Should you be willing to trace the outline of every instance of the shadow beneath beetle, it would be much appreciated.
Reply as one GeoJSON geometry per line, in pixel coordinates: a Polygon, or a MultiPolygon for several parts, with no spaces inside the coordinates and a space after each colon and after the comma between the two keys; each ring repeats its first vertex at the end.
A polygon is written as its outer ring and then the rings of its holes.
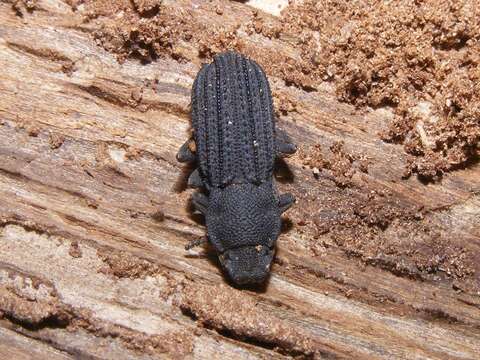
{"type": "Polygon", "coordinates": [[[186,165],[181,168],[181,172],[173,186],[173,191],[176,193],[180,193],[188,189],[188,180],[190,176],[196,168],[196,164],[184,164],[186,165]]]}
{"type": "Polygon", "coordinates": [[[290,184],[294,182],[294,175],[289,166],[283,158],[277,158],[275,162],[275,166],[274,175],[276,180],[281,183],[286,183],[290,184]]]}

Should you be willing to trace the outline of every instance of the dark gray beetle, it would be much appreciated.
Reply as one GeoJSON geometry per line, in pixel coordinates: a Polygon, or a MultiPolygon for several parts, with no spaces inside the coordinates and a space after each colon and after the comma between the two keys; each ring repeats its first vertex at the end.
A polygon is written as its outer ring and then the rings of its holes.
{"type": "Polygon", "coordinates": [[[199,167],[189,176],[188,186],[204,189],[204,193],[197,192],[191,197],[195,208],[205,216],[208,240],[213,246],[218,254],[220,262],[232,280],[238,284],[260,283],[267,277],[274,254],[275,244],[281,230],[281,214],[293,204],[296,199],[290,194],[278,195],[273,177],[273,170],[276,157],[295,153],[296,148],[286,133],[275,128],[271,91],[265,73],[257,63],[235,52],[226,52],[215,57],[213,63],[202,66],[194,82],[192,92],[192,114],[193,136],[180,149],[177,155],[178,161],[196,163],[199,167]]]}

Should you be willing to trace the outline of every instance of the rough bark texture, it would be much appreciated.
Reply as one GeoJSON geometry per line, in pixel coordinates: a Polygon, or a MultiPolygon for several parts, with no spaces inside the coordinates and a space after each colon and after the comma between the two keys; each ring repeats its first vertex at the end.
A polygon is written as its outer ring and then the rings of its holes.
{"type": "MultiPolygon", "coordinates": [[[[401,145],[382,143],[378,135],[392,115],[388,110],[360,111],[338,102],[330,86],[296,87],[270,71],[273,94],[283,110],[279,122],[302,148],[279,172],[281,191],[295,193],[299,201],[287,214],[270,280],[264,288],[237,289],[228,284],[207,247],[185,252],[185,243],[204,234],[203,226],[187,206],[191,190],[184,190],[188,171],[175,161],[176,151],[188,135],[190,88],[201,63],[194,46],[183,45],[181,62],[168,55],[145,64],[129,57],[120,65],[115,55],[94,43],[103,20],[89,22],[69,5],[57,0],[44,0],[36,2],[0,1],[0,353],[10,358],[114,358],[276,358],[291,357],[334,358],[475,359],[480,353],[480,214],[480,165],[447,174],[441,182],[425,184],[413,177],[403,180],[405,154],[401,145]]],[[[249,51],[274,51],[294,59],[299,57],[293,40],[242,34],[249,51]]],[[[232,12],[223,21],[247,19],[252,8],[241,2],[231,2],[226,9],[209,4],[193,15],[205,24],[217,25],[219,13],[232,12]]],[[[150,16],[152,7],[146,2],[133,2],[143,16],[150,16]]],[[[187,8],[186,1],[177,6],[187,8]]]]}

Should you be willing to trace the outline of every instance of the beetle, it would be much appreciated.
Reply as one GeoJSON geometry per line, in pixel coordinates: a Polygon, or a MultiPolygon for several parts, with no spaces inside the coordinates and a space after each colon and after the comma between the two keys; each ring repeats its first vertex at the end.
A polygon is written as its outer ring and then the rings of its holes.
{"type": "MultiPolygon", "coordinates": [[[[215,56],[213,62],[202,66],[193,83],[191,102],[191,112],[193,136],[182,145],[177,154],[177,161],[196,164],[197,168],[189,175],[188,186],[204,190],[192,194],[192,202],[196,210],[204,215],[207,231],[206,238],[214,248],[223,268],[234,283],[239,284],[262,283],[268,275],[275,250],[275,244],[281,230],[281,214],[295,202],[294,196],[289,193],[278,195],[273,175],[275,159],[295,153],[296,147],[286,133],[276,127],[270,86],[264,71],[257,63],[236,52],[229,51],[215,56]]],[[[194,242],[191,247],[200,243],[194,242]]]]}

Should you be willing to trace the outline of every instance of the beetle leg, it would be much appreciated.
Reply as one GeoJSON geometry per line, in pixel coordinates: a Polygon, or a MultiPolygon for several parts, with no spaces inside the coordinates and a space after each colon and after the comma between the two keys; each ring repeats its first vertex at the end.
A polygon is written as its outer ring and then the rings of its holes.
{"type": "Polygon", "coordinates": [[[204,186],[203,182],[200,176],[199,169],[197,168],[191,173],[188,179],[188,186],[192,188],[200,188],[204,186]]]}
{"type": "Polygon", "coordinates": [[[192,240],[185,246],[185,250],[189,250],[193,248],[207,243],[208,241],[206,237],[203,237],[199,238],[192,240]]]}
{"type": "Polygon", "coordinates": [[[179,162],[193,162],[196,160],[195,149],[195,143],[193,139],[189,139],[181,146],[178,152],[176,157],[179,162]]]}
{"type": "Polygon", "coordinates": [[[196,209],[205,215],[206,212],[208,207],[208,197],[202,193],[197,192],[192,195],[192,202],[196,209]]]}
{"type": "Polygon", "coordinates": [[[275,139],[277,156],[282,157],[290,155],[295,153],[297,149],[296,145],[294,145],[289,135],[284,131],[280,129],[276,129],[276,132],[275,139]]]}
{"type": "Polygon", "coordinates": [[[286,193],[279,196],[279,204],[280,212],[282,213],[286,211],[288,209],[294,204],[296,200],[294,196],[290,193],[286,193]]]}

